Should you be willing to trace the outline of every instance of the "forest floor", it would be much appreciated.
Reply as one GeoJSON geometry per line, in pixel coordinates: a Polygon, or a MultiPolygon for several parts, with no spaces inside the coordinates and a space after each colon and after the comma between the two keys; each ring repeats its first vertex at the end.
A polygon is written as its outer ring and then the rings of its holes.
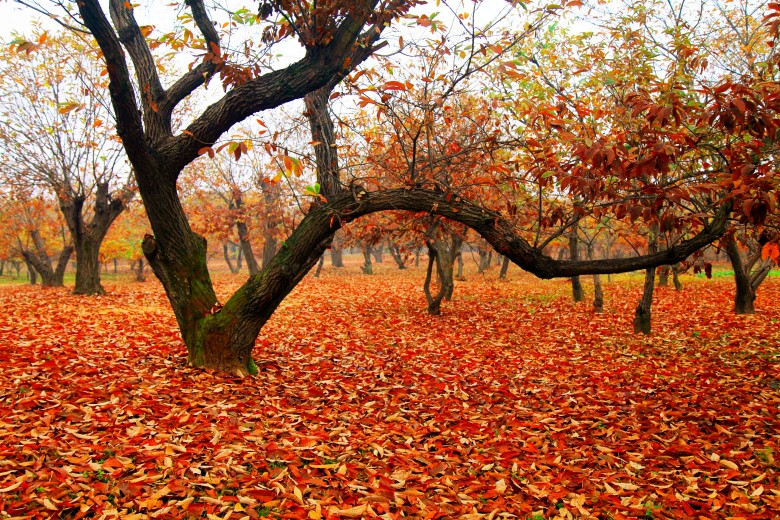
{"type": "MultiPolygon", "coordinates": [[[[263,330],[254,352],[260,375],[243,380],[186,366],[186,352],[159,283],[106,282],[106,296],[87,297],[22,285],[0,286],[0,518],[419,518],[551,519],[556,518],[725,518],[780,518],[780,277],[770,278],[760,289],[755,316],[732,314],[733,279],[685,276],[683,292],[659,287],[653,310],[653,335],[644,337],[630,332],[634,309],[642,289],[640,276],[622,276],[605,283],[605,314],[594,314],[589,303],[572,303],[568,281],[541,281],[511,270],[509,282],[498,281],[496,266],[485,276],[470,272],[437,318],[426,315],[421,268],[399,272],[386,262],[373,276],[361,276],[355,264],[339,271],[326,267],[321,278],[306,277],[263,330]]],[[[224,299],[244,276],[218,275],[218,291],[224,299]]]]}

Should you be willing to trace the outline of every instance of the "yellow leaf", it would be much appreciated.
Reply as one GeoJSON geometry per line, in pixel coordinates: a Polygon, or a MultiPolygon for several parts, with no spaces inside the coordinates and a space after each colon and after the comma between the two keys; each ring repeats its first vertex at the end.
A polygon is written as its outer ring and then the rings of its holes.
{"type": "Polygon", "coordinates": [[[729,468],[734,470],[738,470],[738,465],[733,462],[729,461],[725,459],[721,459],[719,462],[721,465],[729,468]]]}
{"type": "Polygon", "coordinates": [[[363,516],[366,512],[369,504],[363,504],[347,509],[340,510],[337,508],[330,508],[329,513],[335,516],[350,517],[355,518],[363,516]]]}

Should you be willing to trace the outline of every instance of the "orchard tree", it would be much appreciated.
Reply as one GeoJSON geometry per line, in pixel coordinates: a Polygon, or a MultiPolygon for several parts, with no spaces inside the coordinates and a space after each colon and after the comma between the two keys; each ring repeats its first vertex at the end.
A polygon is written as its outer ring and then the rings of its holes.
{"type": "Polygon", "coordinates": [[[49,189],[55,195],[71,236],[76,255],[76,279],[74,292],[78,294],[101,294],[99,254],[101,243],[111,225],[133,197],[133,191],[121,144],[116,137],[107,91],[107,79],[101,76],[100,52],[88,35],[73,33],[54,35],[39,31],[29,40],[19,37],[0,53],[0,92],[4,101],[0,110],[0,145],[8,159],[2,174],[6,185],[19,187],[36,186],[49,189]]]}
{"type": "MultiPolygon", "coordinates": [[[[358,190],[343,183],[337,158],[318,166],[317,180],[323,200],[313,205],[274,258],[258,275],[253,276],[223,305],[218,302],[207,270],[205,240],[191,230],[176,191],[176,181],[183,168],[236,124],[254,114],[306,95],[351,72],[351,67],[365,51],[373,52],[387,26],[414,7],[413,2],[325,1],[314,7],[285,3],[264,3],[261,12],[268,20],[245,28],[247,32],[262,35],[243,42],[239,54],[224,45],[205,5],[199,0],[187,1],[188,13],[200,32],[203,59],[170,85],[163,86],[147,37],[136,21],[133,6],[121,0],[109,0],[110,22],[97,0],[78,1],[80,19],[99,43],[106,66],[118,132],[131,163],[154,232],[143,241],[143,251],[170,300],[188,350],[190,363],[244,375],[257,371],[250,357],[259,331],[283,299],[318,260],[331,241],[335,232],[345,223],[377,211],[400,210],[437,214],[472,227],[496,249],[521,267],[543,278],[574,276],[580,274],[624,272],[677,262],[720,236],[725,230],[729,207],[699,216],[697,235],[656,253],[632,258],[572,261],[554,260],[523,238],[501,211],[440,185],[413,183],[373,190],[358,190]],[[171,121],[174,110],[182,101],[216,75],[222,78],[226,93],[193,118],[180,133],[173,134],[171,121]],[[267,46],[285,38],[298,38],[304,55],[297,61],[277,69],[244,65],[245,55],[254,56],[255,44],[267,46]]],[[[503,52],[516,40],[510,33],[479,32],[471,22],[458,17],[458,23],[472,34],[448,50],[455,59],[439,87],[442,93],[479,70],[488,54],[503,52]]],[[[606,174],[620,177],[633,170],[634,156],[621,156],[621,169],[608,168],[606,174]]],[[[534,11],[529,8],[529,17],[544,16],[559,10],[557,5],[534,11]]],[[[421,15],[411,18],[438,30],[442,24],[421,15]]],[[[386,93],[397,85],[382,81],[386,93]]],[[[335,148],[335,143],[320,141],[319,146],[335,148]]]]}
{"type": "Polygon", "coordinates": [[[4,224],[0,241],[6,245],[12,257],[21,256],[30,270],[31,283],[36,284],[38,274],[44,287],[63,287],[66,267],[74,249],[64,222],[55,202],[41,194],[35,194],[28,190],[19,189],[5,197],[2,203],[2,212],[4,224]],[[52,264],[52,258],[56,258],[56,262],[52,264]]]}

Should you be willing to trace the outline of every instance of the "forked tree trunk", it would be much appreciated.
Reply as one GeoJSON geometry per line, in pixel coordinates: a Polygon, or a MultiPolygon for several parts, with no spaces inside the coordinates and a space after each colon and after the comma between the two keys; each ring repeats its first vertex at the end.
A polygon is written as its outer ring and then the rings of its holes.
{"type": "Polygon", "coordinates": [[[406,261],[400,247],[391,243],[388,239],[387,246],[389,253],[396,263],[399,269],[402,270],[406,268],[406,261]]]}
{"type": "Polygon", "coordinates": [[[441,311],[441,303],[446,294],[447,288],[441,281],[446,279],[446,275],[442,270],[442,264],[439,257],[438,251],[435,246],[433,241],[428,240],[428,254],[429,258],[427,267],[426,276],[423,287],[427,302],[427,312],[431,315],[440,315],[441,311]],[[430,288],[432,280],[432,273],[434,264],[436,265],[438,278],[440,282],[439,289],[436,295],[432,295],[430,288]]]}
{"type": "MultiPolygon", "coordinates": [[[[51,262],[46,252],[45,244],[37,228],[30,233],[36,251],[31,251],[20,247],[23,256],[27,265],[33,269],[33,273],[41,276],[41,282],[44,287],[62,287],[64,284],[64,274],[69,260],[74,250],[72,245],[65,246],[59,255],[56,266],[52,266],[51,262]]],[[[35,279],[37,283],[37,275],[35,279]]]]}
{"type": "Polygon", "coordinates": [[[755,314],[755,307],[756,291],[768,274],[772,265],[770,260],[762,260],[760,256],[760,248],[756,246],[755,251],[749,252],[749,258],[744,261],[736,241],[733,237],[729,237],[725,240],[725,249],[733,268],[736,286],[734,309],[735,314],[755,314]]]}
{"type": "MultiPolygon", "coordinates": [[[[645,270],[645,279],[642,296],[636,309],[633,324],[635,333],[642,333],[648,335],[651,333],[651,312],[654,289],[655,281],[655,274],[656,268],[649,268],[645,270]]],[[[650,241],[649,248],[650,253],[655,253],[657,246],[656,239],[654,238],[650,241]]]]}
{"type": "Polygon", "coordinates": [[[60,197],[60,208],[69,229],[75,249],[76,257],[76,280],[74,290],[74,294],[103,294],[105,291],[100,282],[100,268],[99,255],[101,244],[111,225],[126,207],[127,202],[133,197],[131,192],[124,190],[116,197],[110,195],[108,183],[97,183],[95,190],[95,197],[92,220],[86,223],[84,219],[84,209],[85,197],[81,195],[66,195],[60,197]]]}
{"type": "MultiPolygon", "coordinates": [[[[570,258],[573,261],[579,261],[579,241],[576,230],[568,234],[570,258]]],[[[579,302],[584,301],[584,290],[579,276],[571,276],[572,290],[572,294],[574,302],[579,302]]]]}

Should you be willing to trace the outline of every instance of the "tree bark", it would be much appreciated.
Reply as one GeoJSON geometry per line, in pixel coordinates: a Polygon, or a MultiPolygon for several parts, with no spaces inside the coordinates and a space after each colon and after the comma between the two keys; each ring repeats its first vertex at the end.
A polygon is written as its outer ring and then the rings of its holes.
{"type": "Polygon", "coordinates": [[[727,237],[725,240],[725,249],[732,266],[734,273],[736,289],[734,304],[734,312],[737,314],[751,314],[755,313],[755,308],[754,304],[756,296],[755,290],[750,282],[749,274],[746,271],[738,245],[733,237],[727,237]]]}
{"type": "Polygon", "coordinates": [[[105,292],[100,282],[100,269],[99,254],[101,245],[111,225],[126,207],[127,202],[132,199],[132,192],[123,189],[117,196],[110,195],[108,183],[97,183],[95,190],[95,198],[91,222],[84,221],[84,209],[85,197],[81,195],[70,194],[60,197],[60,208],[72,237],[76,255],[76,281],[74,289],[74,294],[101,294],[105,292]]]}
{"type": "MultiPolygon", "coordinates": [[[[258,371],[250,356],[257,336],[278,305],[317,262],[342,224],[376,211],[400,210],[438,214],[472,227],[500,253],[506,255],[523,268],[545,278],[602,272],[619,272],[658,265],[692,253],[690,248],[713,240],[723,232],[719,224],[709,224],[702,233],[661,254],[606,262],[555,262],[527,243],[501,214],[452,194],[419,188],[386,190],[357,199],[340,185],[337,168],[326,162],[317,168],[317,177],[327,201],[312,206],[309,212],[260,273],[250,277],[222,307],[217,300],[206,264],[207,255],[206,240],[192,231],[178,197],[176,182],[182,169],[235,124],[262,110],[273,108],[319,88],[335,84],[362,55],[367,56],[388,20],[368,2],[333,21],[335,28],[328,43],[310,46],[302,60],[270,73],[260,75],[230,89],[175,136],[172,131],[171,116],[178,104],[213,75],[216,65],[208,60],[183,76],[166,90],[162,87],[152,55],[135,20],[131,5],[121,0],[110,0],[110,13],[117,30],[113,30],[97,0],[79,0],[78,6],[83,22],[100,45],[107,70],[118,133],[132,166],[154,235],[147,235],[142,242],[144,254],[165,290],[181,330],[190,363],[240,375],[258,371]],[[377,15],[376,23],[361,34],[368,16],[377,15]],[[126,58],[130,57],[138,80],[134,83],[126,58]]],[[[207,45],[219,48],[219,37],[200,0],[186,2],[207,45]]],[[[332,142],[323,142],[321,146],[337,149],[332,142]]],[[[394,9],[387,9],[388,16],[396,16],[394,9]]]]}
{"type": "Polygon", "coordinates": [[[501,269],[499,275],[499,279],[501,280],[505,280],[506,278],[507,273],[509,265],[509,259],[508,257],[504,257],[502,258],[501,269]]]}
{"type": "Polygon", "coordinates": [[[374,261],[379,264],[383,263],[383,246],[380,244],[372,249],[372,253],[374,258],[374,261]]]}
{"type": "Polygon", "coordinates": [[[324,253],[320,258],[319,263],[318,261],[316,272],[315,270],[314,278],[319,278],[321,273],[325,258],[325,257],[324,253]]]}
{"type": "Polygon", "coordinates": [[[658,279],[658,287],[667,287],[668,285],[669,274],[672,270],[672,266],[665,265],[661,266],[657,269],[658,279]]]}
{"type": "Polygon", "coordinates": [[[389,253],[396,263],[400,271],[401,270],[406,269],[406,261],[400,247],[394,244],[388,239],[387,244],[387,248],[389,253]]]}
{"type": "Polygon", "coordinates": [[[30,233],[35,250],[31,251],[24,248],[20,245],[20,249],[23,257],[28,267],[33,269],[33,274],[37,283],[37,275],[40,275],[42,287],[62,287],[64,284],[64,274],[69,260],[74,250],[72,245],[65,246],[59,254],[56,266],[52,266],[51,262],[46,252],[45,244],[38,230],[34,229],[30,233]]]}
{"type": "Polygon", "coordinates": [[[231,256],[230,245],[227,241],[223,246],[223,255],[224,259],[228,266],[231,273],[236,274],[239,272],[240,268],[232,263],[231,256]]]}
{"type": "MultiPolygon", "coordinates": [[[[603,306],[604,302],[603,295],[603,290],[600,274],[593,274],[594,292],[593,308],[595,313],[603,313],[603,306]]],[[[594,249],[592,241],[587,244],[587,252],[589,260],[594,260],[594,249]]]]}
{"type": "MultiPolygon", "coordinates": [[[[650,267],[645,270],[645,280],[643,288],[643,293],[636,310],[633,324],[635,333],[642,333],[647,335],[651,334],[651,313],[652,303],[655,281],[655,267],[650,267]]],[[[649,244],[649,252],[654,253],[657,246],[656,238],[654,235],[649,244]]]]}
{"type": "Polygon", "coordinates": [[[490,266],[490,262],[489,249],[486,247],[478,247],[479,259],[478,274],[484,273],[490,266]]]}
{"type": "MultiPolygon", "coordinates": [[[[579,241],[575,227],[575,230],[568,234],[570,258],[573,262],[579,261],[579,241]]],[[[573,300],[576,302],[584,301],[584,290],[579,276],[573,276],[571,279],[573,300]]]]}
{"type": "Polygon", "coordinates": [[[679,274],[676,269],[673,268],[672,271],[673,284],[675,288],[675,290],[680,291],[682,291],[683,287],[683,285],[679,278],[679,274]]]}
{"type": "Polygon", "coordinates": [[[343,257],[343,250],[341,238],[337,232],[334,238],[330,247],[331,266],[335,268],[344,268],[343,257]]]}
{"type": "Polygon", "coordinates": [[[458,281],[466,281],[465,277],[463,273],[464,267],[464,262],[462,248],[462,244],[461,247],[457,252],[457,274],[456,276],[458,281]]]}
{"type": "Polygon", "coordinates": [[[139,258],[137,262],[138,266],[135,271],[136,275],[136,282],[146,282],[144,258],[139,258]]]}
{"type": "MultiPolygon", "coordinates": [[[[278,247],[278,237],[279,219],[278,214],[280,202],[281,191],[279,186],[271,182],[262,181],[262,188],[264,208],[263,233],[262,267],[268,266],[276,254],[278,247]]],[[[257,274],[258,271],[253,274],[250,268],[250,275],[257,274]]]]}
{"type": "Polygon", "coordinates": [[[31,262],[26,258],[28,257],[24,257],[25,262],[27,266],[28,272],[28,277],[31,285],[36,285],[37,283],[37,273],[31,262]]]}
{"type": "Polygon", "coordinates": [[[369,275],[373,275],[372,258],[372,250],[371,246],[367,245],[363,245],[362,249],[362,253],[364,258],[364,265],[361,267],[363,274],[369,275]]]}

